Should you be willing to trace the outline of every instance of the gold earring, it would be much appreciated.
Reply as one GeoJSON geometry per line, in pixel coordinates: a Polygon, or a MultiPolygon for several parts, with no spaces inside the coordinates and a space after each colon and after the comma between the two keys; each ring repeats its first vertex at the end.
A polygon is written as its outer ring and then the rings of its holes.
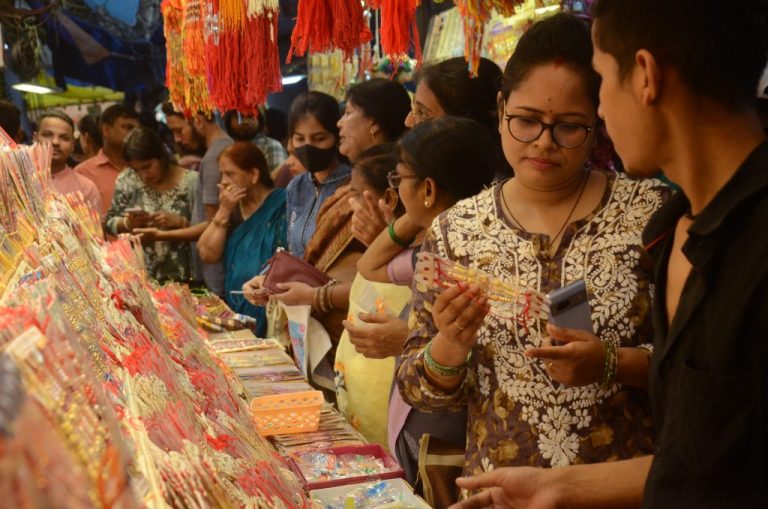
{"type": "Polygon", "coordinates": [[[430,208],[430,202],[427,200],[425,200],[424,203],[424,205],[426,208],[430,208]]]}

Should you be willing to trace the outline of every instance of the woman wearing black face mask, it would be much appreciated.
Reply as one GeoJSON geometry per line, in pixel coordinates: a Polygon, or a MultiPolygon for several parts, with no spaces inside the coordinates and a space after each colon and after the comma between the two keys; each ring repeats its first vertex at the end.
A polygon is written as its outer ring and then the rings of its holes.
{"type": "Polygon", "coordinates": [[[325,200],[335,193],[338,188],[349,182],[351,170],[349,166],[341,162],[338,153],[338,129],[336,125],[340,115],[337,101],[329,95],[319,92],[308,92],[297,97],[292,104],[289,116],[290,143],[293,149],[292,154],[287,162],[293,167],[302,172],[292,179],[286,190],[287,194],[288,232],[289,250],[297,257],[303,257],[305,248],[315,232],[317,216],[325,200]]]}
{"type": "MultiPolygon", "coordinates": [[[[308,92],[296,98],[289,113],[291,155],[286,163],[296,175],[287,186],[288,241],[290,253],[304,259],[342,284],[327,291],[299,283],[287,282],[281,285],[283,292],[268,296],[289,305],[312,305],[315,315],[327,329],[334,344],[340,336],[348,302],[349,286],[356,272],[356,262],[365,247],[354,240],[350,232],[351,209],[347,203],[346,186],[350,180],[351,168],[342,162],[338,153],[338,129],[336,125],[340,117],[339,103],[331,96],[318,92],[308,92]],[[315,297],[320,295],[326,297],[321,304],[315,297]]],[[[268,298],[261,290],[262,276],[256,276],[243,286],[244,296],[255,305],[264,305],[268,298]]]]}

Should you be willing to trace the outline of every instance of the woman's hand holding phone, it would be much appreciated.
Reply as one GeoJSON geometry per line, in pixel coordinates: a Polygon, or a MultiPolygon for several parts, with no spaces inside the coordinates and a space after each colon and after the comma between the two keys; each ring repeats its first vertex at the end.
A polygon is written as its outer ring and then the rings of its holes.
{"type": "Polygon", "coordinates": [[[550,336],[543,338],[541,347],[527,349],[525,353],[526,357],[542,359],[549,376],[556,381],[571,386],[582,386],[602,382],[605,363],[606,349],[602,341],[592,333],[581,330],[558,327],[552,324],[547,324],[547,330],[550,336]],[[554,345],[553,340],[557,341],[561,346],[554,345]]]}
{"type": "Polygon", "coordinates": [[[130,232],[135,228],[142,228],[150,224],[151,217],[149,213],[139,208],[129,208],[125,210],[124,217],[124,223],[126,230],[130,232]]]}

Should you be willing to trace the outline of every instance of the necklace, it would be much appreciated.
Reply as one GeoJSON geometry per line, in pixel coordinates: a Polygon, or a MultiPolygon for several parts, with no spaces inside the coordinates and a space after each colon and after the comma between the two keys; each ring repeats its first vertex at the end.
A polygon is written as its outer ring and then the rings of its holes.
{"type": "MultiPolygon", "coordinates": [[[[589,172],[585,172],[578,195],[568,215],[555,236],[550,240],[550,248],[555,245],[557,240],[564,231],[580,201],[589,178],[589,172]]],[[[507,202],[504,191],[502,186],[501,195],[503,204],[510,216],[525,233],[530,233],[514,215],[510,207],[507,202]]]]}

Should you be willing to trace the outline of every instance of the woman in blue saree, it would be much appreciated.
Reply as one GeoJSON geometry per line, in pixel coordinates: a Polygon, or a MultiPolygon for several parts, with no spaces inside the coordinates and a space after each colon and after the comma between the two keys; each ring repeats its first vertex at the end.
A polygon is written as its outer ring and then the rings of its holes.
{"type": "Polygon", "coordinates": [[[221,175],[219,209],[198,242],[198,249],[202,262],[210,263],[224,259],[226,302],[233,311],[253,317],[257,320],[256,334],[262,337],[266,330],[266,318],[264,308],[253,306],[238,293],[244,283],[260,272],[265,263],[279,247],[287,247],[286,197],[284,189],[275,189],[264,154],[252,142],[237,142],[225,149],[219,157],[219,168],[221,175]]]}

